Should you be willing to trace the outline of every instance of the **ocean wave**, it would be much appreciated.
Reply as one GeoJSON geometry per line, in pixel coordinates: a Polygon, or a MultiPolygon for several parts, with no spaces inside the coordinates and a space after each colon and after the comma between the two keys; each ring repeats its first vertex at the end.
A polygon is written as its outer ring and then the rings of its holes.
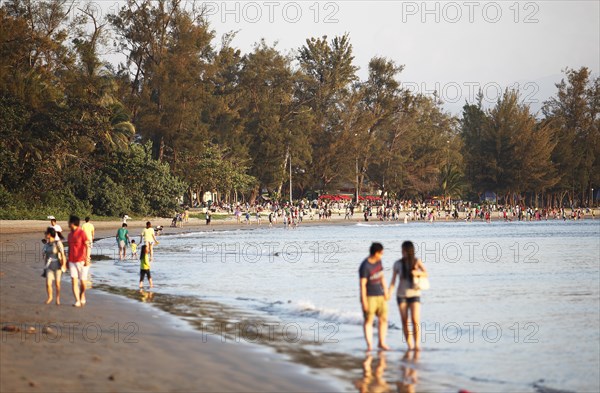
{"type": "Polygon", "coordinates": [[[360,223],[360,222],[355,224],[355,226],[364,227],[395,227],[409,225],[402,222],[398,223],[387,223],[383,222],[370,224],[366,223],[360,223]]]}
{"type": "Polygon", "coordinates": [[[323,321],[356,325],[363,325],[363,317],[360,311],[345,311],[334,308],[319,307],[314,305],[311,301],[299,301],[292,304],[292,312],[297,315],[308,318],[311,318],[323,321]]]}

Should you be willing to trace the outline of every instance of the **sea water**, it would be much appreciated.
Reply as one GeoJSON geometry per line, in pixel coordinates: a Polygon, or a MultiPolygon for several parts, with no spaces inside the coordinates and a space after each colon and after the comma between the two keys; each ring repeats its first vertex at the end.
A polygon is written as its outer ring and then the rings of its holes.
{"type": "MultiPolygon", "coordinates": [[[[219,335],[229,342],[247,342],[270,346],[298,361],[341,379],[360,390],[524,391],[600,391],[600,221],[578,221],[503,222],[367,223],[344,225],[311,225],[285,230],[281,224],[271,230],[265,225],[237,230],[207,231],[160,237],[152,266],[155,299],[162,307],[189,321],[205,334],[219,335]],[[389,352],[366,354],[359,298],[358,266],[367,255],[371,242],[382,242],[385,248],[383,262],[387,283],[391,279],[393,262],[401,257],[401,242],[412,240],[429,273],[431,288],[421,296],[422,348],[421,354],[406,353],[395,295],[389,300],[389,352]]],[[[93,265],[94,282],[118,288],[137,288],[139,273],[139,261],[102,260],[93,265]]],[[[97,251],[112,257],[117,254],[114,239],[103,239],[96,244],[97,251]]]]}

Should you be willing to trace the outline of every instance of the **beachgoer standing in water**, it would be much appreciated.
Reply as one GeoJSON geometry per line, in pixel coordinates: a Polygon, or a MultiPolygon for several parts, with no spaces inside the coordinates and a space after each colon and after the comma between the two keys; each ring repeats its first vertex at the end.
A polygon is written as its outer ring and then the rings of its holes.
{"type": "Polygon", "coordinates": [[[88,278],[91,258],[91,249],[90,242],[86,234],[80,227],[80,218],[72,215],[69,219],[69,227],[71,231],[68,236],[69,251],[68,254],[68,264],[70,273],[72,280],[72,289],[76,301],[74,307],[80,307],[86,304],[85,290],[86,286],[85,282],[88,278]]]}
{"type": "Polygon", "coordinates": [[[126,249],[127,245],[130,241],[130,240],[126,223],[123,223],[121,228],[117,230],[116,239],[119,249],[119,259],[121,260],[125,260],[126,258],[126,249]]]}
{"type": "Polygon", "coordinates": [[[151,288],[153,287],[153,283],[150,270],[150,263],[148,250],[146,245],[142,245],[140,253],[140,277],[139,288],[143,288],[144,277],[147,276],[151,288]]]}
{"type": "Polygon", "coordinates": [[[45,233],[46,241],[43,248],[44,260],[46,264],[45,269],[47,296],[46,304],[51,303],[53,299],[52,286],[53,280],[56,288],[56,305],[60,305],[60,296],[62,272],[66,269],[66,257],[63,244],[57,236],[55,229],[51,227],[48,227],[45,233]]]}
{"type": "Polygon", "coordinates": [[[150,260],[153,260],[153,245],[158,242],[155,235],[155,231],[152,227],[151,223],[149,220],[146,224],[146,228],[142,232],[140,238],[140,244],[146,244],[146,249],[150,256],[150,260]]]}
{"type": "Polygon", "coordinates": [[[362,309],[364,317],[364,334],[367,345],[367,352],[372,349],[373,324],[375,316],[378,316],[379,340],[379,348],[385,350],[390,349],[385,343],[388,325],[388,321],[387,317],[388,311],[387,304],[388,296],[381,258],[383,254],[383,245],[380,243],[373,243],[370,248],[370,255],[361,264],[359,270],[360,296],[362,309]]]}
{"type": "Polygon", "coordinates": [[[131,257],[132,259],[137,258],[138,254],[137,253],[137,245],[134,239],[132,239],[131,242],[130,246],[131,248],[131,257]]]}
{"type": "Polygon", "coordinates": [[[402,245],[402,259],[395,262],[393,269],[393,274],[389,290],[392,294],[397,277],[399,278],[399,282],[397,294],[397,300],[402,323],[403,331],[409,350],[420,350],[420,299],[421,291],[414,288],[414,277],[428,276],[426,270],[421,260],[416,258],[414,244],[409,241],[405,241],[402,245]],[[412,325],[412,330],[409,330],[408,324],[409,312],[411,317],[412,325]]]}
{"type": "Polygon", "coordinates": [[[90,245],[93,246],[93,242],[95,237],[95,229],[94,225],[90,222],[90,218],[89,216],[85,218],[85,222],[81,227],[81,228],[86,234],[90,242],[90,245]]]}

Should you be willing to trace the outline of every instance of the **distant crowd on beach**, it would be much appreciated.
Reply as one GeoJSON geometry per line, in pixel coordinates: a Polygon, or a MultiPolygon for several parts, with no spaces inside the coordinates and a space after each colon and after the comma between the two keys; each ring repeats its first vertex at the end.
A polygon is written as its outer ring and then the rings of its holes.
{"type": "MultiPolygon", "coordinates": [[[[357,211],[361,211],[361,221],[414,221],[463,220],[467,222],[480,221],[490,222],[494,220],[508,221],[544,221],[549,220],[576,221],[588,216],[595,218],[594,208],[541,208],[518,205],[476,204],[459,202],[446,204],[438,200],[426,202],[372,198],[359,204],[349,201],[319,199],[311,201],[302,200],[294,204],[271,201],[232,204],[222,203],[209,204],[204,213],[207,225],[211,225],[213,212],[222,212],[233,215],[238,224],[250,225],[254,223],[260,226],[264,220],[270,229],[281,222],[284,229],[295,229],[305,220],[329,220],[336,214],[346,220],[352,219],[357,211]]],[[[64,249],[62,229],[54,217],[50,216],[50,225],[45,232],[44,247],[43,251],[45,264],[43,275],[46,279],[48,296],[47,304],[53,300],[52,288],[53,282],[56,292],[56,303],[60,305],[60,275],[69,269],[76,308],[85,305],[87,300],[85,292],[91,263],[91,251],[95,235],[95,229],[88,216],[82,225],[78,216],[69,217],[68,252],[64,249]]],[[[121,228],[117,230],[116,237],[120,260],[139,258],[141,262],[139,287],[143,287],[144,278],[147,278],[151,288],[153,284],[149,265],[153,261],[154,247],[158,243],[156,236],[162,231],[162,227],[153,228],[150,222],[146,222],[146,227],[140,235],[139,243],[130,237],[127,227],[128,216],[124,214],[121,228]],[[131,252],[127,258],[127,247],[131,252]]],[[[190,208],[186,206],[175,215],[171,223],[171,227],[182,227],[190,219],[190,208]]]]}
{"type": "MultiPolygon", "coordinates": [[[[233,215],[237,224],[260,225],[266,222],[270,228],[281,222],[284,228],[295,228],[305,220],[329,220],[334,217],[352,220],[358,212],[360,221],[402,221],[406,223],[413,221],[452,221],[463,220],[467,222],[480,221],[490,222],[494,220],[509,221],[579,220],[587,216],[595,219],[595,210],[588,208],[543,208],[521,205],[503,205],[492,203],[478,204],[462,201],[447,203],[437,200],[418,202],[410,200],[397,200],[374,198],[357,203],[351,200],[339,200],[317,199],[312,201],[301,200],[294,203],[273,201],[260,201],[230,204],[224,202],[207,204],[204,213],[207,225],[211,225],[212,214],[233,215]]],[[[190,220],[190,208],[186,205],[183,211],[178,212],[173,218],[171,227],[181,227],[190,220]]]]}

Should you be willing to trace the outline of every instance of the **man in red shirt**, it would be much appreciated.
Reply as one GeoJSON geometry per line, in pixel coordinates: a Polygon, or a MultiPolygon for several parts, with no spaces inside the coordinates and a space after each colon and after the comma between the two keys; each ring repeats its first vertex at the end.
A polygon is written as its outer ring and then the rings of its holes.
{"type": "Polygon", "coordinates": [[[80,227],[80,218],[72,215],[69,219],[69,227],[71,231],[68,237],[68,242],[69,246],[68,253],[68,264],[72,282],[73,293],[76,300],[75,307],[80,307],[86,303],[85,292],[85,281],[88,277],[91,258],[91,241],[80,227]]]}

